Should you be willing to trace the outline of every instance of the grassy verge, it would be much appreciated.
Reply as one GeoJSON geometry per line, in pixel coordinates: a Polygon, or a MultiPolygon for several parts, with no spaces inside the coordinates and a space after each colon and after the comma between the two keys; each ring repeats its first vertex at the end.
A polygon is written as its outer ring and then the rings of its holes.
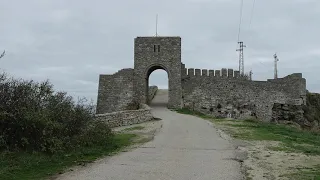
{"type": "MultiPolygon", "coordinates": [[[[180,109],[175,111],[185,114],[194,115],[208,120],[212,122],[217,126],[225,131],[229,134],[234,138],[250,141],[274,141],[279,142],[279,146],[272,146],[268,147],[269,150],[274,151],[283,151],[289,153],[302,153],[308,156],[320,156],[320,134],[316,132],[307,131],[298,129],[287,125],[282,125],[270,123],[266,123],[258,121],[252,120],[234,120],[216,119],[198,112],[194,112],[186,109],[180,109]]],[[[292,179],[320,179],[320,161],[318,166],[307,168],[306,167],[299,169],[298,167],[296,172],[283,175],[292,179]]]]}
{"type": "Polygon", "coordinates": [[[218,120],[212,119],[211,121],[224,126],[229,126],[228,131],[233,137],[246,140],[271,141],[276,141],[281,142],[281,146],[275,147],[269,147],[273,150],[279,150],[289,152],[295,152],[302,153],[310,155],[320,155],[320,134],[315,132],[300,130],[296,128],[284,125],[266,123],[250,120],[238,121],[240,120],[218,120]]]}
{"type": "Polygon", "coordinates": [[[89,162],[91,162],[101,157],[110,155],[118,151],[131,144],[132,140],[137,135],[133,134],[116,134],[112,141],[108,145],[104,146],[97,146],[84,148],[73,151],[68,153],[58,154],[51,156],[41,153],[28,153],[0,152],[0,179],[7,180],[28,180],[43,179],[62,172],[67,168],[76,165],[84,165],[89,162]]]}
{"type": "Polygon", "coordinates": [[[287,177],[293,180],[320,180],[320,165],[318,165],[312,168],[302,168],[297,171],[299,172],[289,174],[285,174],[284,177],[287,177]]]}
{"type": "Polygon", "coordinates": [[[177,112],[185,114],[194,115],[206,119],[208,119],[216,124],[221,125],[228,127],[226,130],[235,138],[246,140],[257,140],[278,141],[282,143],[283,147],[270,147],[276,150],[281,150],[295,152],[301,152],[307,154],[320,155],[320,134],[316,132],[312,132],[298,129],[290,126],[268,123],[258,121],[250,120],[232,120],[216,119],[210,116],[203,114],[199,112],[194,112],[187,109],[178,109],[177,112]]]}

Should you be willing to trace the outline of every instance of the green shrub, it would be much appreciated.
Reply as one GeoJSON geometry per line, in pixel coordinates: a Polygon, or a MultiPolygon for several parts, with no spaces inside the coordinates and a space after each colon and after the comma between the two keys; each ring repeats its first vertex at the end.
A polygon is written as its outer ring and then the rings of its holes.
{"type": "Polygon", "coordinates": [[[84,128],[82,133],[74,139],[76,144],[79,146],[83,146],[100,145],[108,145],[109,142],[110,144],[113,136],[111,129],[106,125],[106,123],[99,121],[94,121],[96,122],[91,122],[86,126],[88,127],[84,128]]]}
{"type": "Polygon", "coordinates": [[[111,130],[101,123],[95,124],[94,119],[94,106],[89,104],[86,99],[81,99],[75,102],[71,96],[67,96],[66,92],[54,92],[52,84],[47,81],[39,83],[32,81],[19,80],[8,77],[4,74],[0,76],[0,149],[12,150],[39,151],[53,153],[78,147],[80,145],[90,145],[90,143],[94,143],[106,141],[112,136],[111,130]]]}

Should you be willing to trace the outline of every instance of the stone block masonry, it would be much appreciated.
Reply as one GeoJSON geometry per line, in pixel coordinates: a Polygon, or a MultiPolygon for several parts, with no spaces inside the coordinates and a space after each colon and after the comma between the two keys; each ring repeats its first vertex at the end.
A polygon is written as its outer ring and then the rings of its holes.
{"type": "Polygon", "coordinates": [[[133,99],[134,92],[133,91],[133,83],[134,73],[133,69],[123,69],[112,75],[100,75],[99,82],[98,94],[97,105],[97,111],[96,109],[97,114],[101,114],[118,111],[138,109],[139,104],[134,102],[133,99]]]}
{"type": "Polygon", "coordinates": [[[313,126],[313,125],[304,118],[304,112],[302,106],[296,105],[292,105],[275,103],[273,106],[272,111],[272,117],[271,122],[282,123],[282,124],[289,123],[295,123],[304,128],[308,127],[309,128],[313,126]]]}
{"type": "MultiPolygon", "coordinates": [[[[184,107],[195,110],[218,117],[228,117],[242,119],[249,118],[253,116],[265,121],[270,121],[272,117],[272,108],[275,103],[300,105],[305,104],[306,94],[306,80],[302,78],[302,74],[293,74],[282,78],[265,81],[251,81],[239,76],[237,71],[222,69],[221,73],[217,70],[215,75],[209,73],[209,76],[202,76],[198,74],[194,75],[193,72],[193,68],[188,70],[184,70],[184,72],[189,72],[184,77],[182,81],[183,93],[183,99],[184,107]]],[[[209,70],[209,72],[213,72],[213,70],[209,70]]]]}
{"type": "Polygon", "coordinates": [[[166,71],[168,78],[169,94],[168,107],[173,108],[180,108],[182,103],[181,99],[181,38],[179,37],[138,37],[134,39],[134,75],[135,73],[134,82],[135,98],[141,103],[148,103],[148,92],[146,91],[148,84],[149,77],[152,72],[158,69],[166,71]]]}
{"type": "Polygon", "coordinates": [[[102,121],[104,122],[111,128],[130,125],[137,124],[144,122],[150,121],[154,119],[151,113],[151,109],[147,106],[148,105],[142,104],[142,108],[138,110],[119,111],[117,112],[101,114],[96,115],[95,118],[98,121],[102,121]]]}
{"type": "Polygon", "coordinates": [[[183,107],[192,109],[215,116],[222,117],[228,117],[240,119],[248,118],[253,116],[265,121],[272,121],[272,109],[275,103],[293,105],[298,105],[306,104],[306,79],[303,78],[301,73],[295,73],[279,79],[270,79],[266,81],[251,81],[246,77],[240,76],[240,72],[225,68],[216,70],[185,68],[185,64],[181,61],[181,37],[138,37],[134,39],[134,69],[123,69],[112,75],[100,75],[97,105],[97,114],[101,114],[126,110],[135,110],[139,108],[139,104],[147,104],[153,96],[153,88],[148,88],[149,82],[149,75],[154,71],[158,69],[166,70],[168,76],[169,94],[168,107],[177,109],[183,107]]]}
{"type": "Polygon", "coordinates": [[[158,89],[158,87],[156,86],[150,86],[149,89],[149,99],[148,97],[149,102],[147,103],[150,103],[153,99],[155,96],[158,89]]]}

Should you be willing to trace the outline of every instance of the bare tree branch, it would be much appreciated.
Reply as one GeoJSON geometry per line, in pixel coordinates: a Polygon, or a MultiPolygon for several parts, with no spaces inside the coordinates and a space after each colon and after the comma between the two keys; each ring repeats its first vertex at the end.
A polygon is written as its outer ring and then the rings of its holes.
{"type": "Polygon", "coordinates": [[[5,49],[1,55],[0,56],[0,60],[5,54],[5,49]]]}

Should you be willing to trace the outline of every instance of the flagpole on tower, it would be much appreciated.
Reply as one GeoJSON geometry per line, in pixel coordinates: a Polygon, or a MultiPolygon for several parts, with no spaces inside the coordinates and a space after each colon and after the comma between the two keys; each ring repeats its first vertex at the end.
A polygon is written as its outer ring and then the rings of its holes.
{"type": "Polygon", "coordinates": [[[158,35],[158,13],[156,16],[156,38],[158,35]]]}

